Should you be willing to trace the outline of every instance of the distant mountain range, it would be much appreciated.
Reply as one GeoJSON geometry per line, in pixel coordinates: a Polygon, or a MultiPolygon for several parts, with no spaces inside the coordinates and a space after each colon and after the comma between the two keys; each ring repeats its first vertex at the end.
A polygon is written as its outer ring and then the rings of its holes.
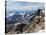
{"type": "Polygon", "coordinates": [[[16,11],[11,13],[10,12],[8,16],[6,13],[6,22],[7,24],[16,23],[16,21],[21,20],[22,19],[22,15],[23,17],[26,13],[26,15],[34,16],[38,13],[37,12],[33,12],[29,10],[25,11],[21,10],[20,11],[16,11]]]}

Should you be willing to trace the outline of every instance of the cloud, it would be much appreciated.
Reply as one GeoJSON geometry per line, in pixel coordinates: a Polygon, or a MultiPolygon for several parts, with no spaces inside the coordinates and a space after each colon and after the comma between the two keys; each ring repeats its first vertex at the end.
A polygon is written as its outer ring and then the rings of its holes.
{"type": "Polygon", "coordinates": [[[22,6],[24,7],[19,6],[15,8],[17,9],[15,10],[34,10],[40,7],[38,6],[22,6]]]}
{"type": "Polygon", "coordinates": [[[18,10],[34,10],[40,7],[43,7],[44,6],[43,3],[32,2],[28,2],[18,1],[7,1],[7,11],[11,11],[18,10]]]}

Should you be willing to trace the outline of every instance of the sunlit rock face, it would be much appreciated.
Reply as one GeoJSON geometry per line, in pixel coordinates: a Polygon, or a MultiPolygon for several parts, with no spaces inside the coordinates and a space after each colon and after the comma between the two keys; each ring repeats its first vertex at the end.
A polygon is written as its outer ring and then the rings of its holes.
{"type": "MultiPolygon", "coordinates": [[[[22,1],[9,1],[7,0],[7,2],[6,2],[6,15],[5,18],[6,18],[6,21],[5,21],[6,23],[5,24],[7,25],[5,27],[6,27],[6,33],[11,33],[12,34],[12,33],[16,33],[17,35],[18,33],[23,33],[24,31],[25,33],[29,33],[32,32],[32,31],[35,32],[37,29],[35,31],[33,31],[34,29],[32,28],[32,26],[34,27],[33,25],[38,23],[37,22],[40,22],[38,20],[39,19],[39,16],[41,18],[41,17],[46,17],[44,16],[46,14],[44,13],[44,3],[37,3],[37,2],[22,2],[22,1]],[[32,31],[31,30],[32,29],[32,31]],[[36,20],[36,21],[35,20],[36,20]],[[30,30],[30,31],[29,31],[30,30]]],[[[42,18],[42,19],[44,19],[42,18]]],[[[40,19],[41,20],[41,19],[40,19]]],[[[41,22],[42,23],[42,22],[41,22]]]]}

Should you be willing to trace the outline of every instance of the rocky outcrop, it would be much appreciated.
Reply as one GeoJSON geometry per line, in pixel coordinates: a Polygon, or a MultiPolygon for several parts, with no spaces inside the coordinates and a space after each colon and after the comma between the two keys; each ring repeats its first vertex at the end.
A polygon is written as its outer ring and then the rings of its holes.
{"type": "Polygon", "coordinates": [[[37,13],[37,15],[34,16],[27,15],[25,14],[20,21],[14,24],[9,24],[9,25],[6,25],[6,32],[7,34],[32,33],[32,32],[39,32],[41,30],[45,29],[44,27],[45,27],[45,23],[44,23],[45,22],[45,19],[44,18],[45,18],[45,14],[43,10],[38,10],[37,12],[39,12],[39,13],[37,13]],[[39,11],[40,11],[40,12],[39,11]]]}

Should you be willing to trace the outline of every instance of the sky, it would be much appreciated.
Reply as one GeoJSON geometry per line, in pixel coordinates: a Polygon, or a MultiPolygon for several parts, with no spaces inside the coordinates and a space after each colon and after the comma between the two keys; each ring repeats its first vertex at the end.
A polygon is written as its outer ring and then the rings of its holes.
{"type": "Polygon", "coordinates": [[[37,10],[38,8],[43,8],[44,7],[44,4],[43,3],[39,3],[39,2],[14,1],[13,0],[11,1],[11,0],[7,0],[7,7],[6,7],[7,14],[10,14],[11,11],[14,14],[14,11],[16,12],[16,11],[21,11],[21,10],[24,10],[22,12],[27,10],[31,10],[32,12],[33,10],[37,10]],[[13,12],[12,11],[13,11],[13,12]]]}
{"type": "Polygon", "coordinates": [[[17,1],[7,1],[7,11],[18,10],[34,10],[41,7],[41,8],[45,5],[43,3],[39,3],[33,2],[29,2],[17,1]]]}

